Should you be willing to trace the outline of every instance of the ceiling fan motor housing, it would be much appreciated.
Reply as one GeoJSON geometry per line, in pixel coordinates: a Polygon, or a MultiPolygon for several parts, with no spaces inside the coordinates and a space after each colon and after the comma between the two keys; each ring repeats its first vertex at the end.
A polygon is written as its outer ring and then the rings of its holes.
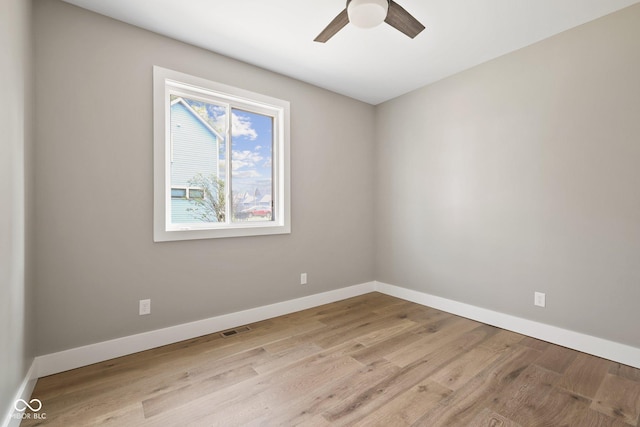
{"type": "Polygon", "coordinates": [[[350,23],[361,28],[372,28],[384,22],[388,12],[389,4],[389,0],[347,0],[347,10],[350,23]]]}

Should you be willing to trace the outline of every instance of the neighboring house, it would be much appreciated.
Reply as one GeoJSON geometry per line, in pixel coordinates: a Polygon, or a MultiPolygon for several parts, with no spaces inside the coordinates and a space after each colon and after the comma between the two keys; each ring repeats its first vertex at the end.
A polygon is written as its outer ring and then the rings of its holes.
{"type": "Polygon", "coordinates": [[[235,195],[237,196],[234,199],[234,205],[236,210],[239,211],[252,207],[271,208],[272,206],[272,202],[271,195],[269,194],[263,196],[257,195],[257,197],[246,192],[235,195]]]}
{"type": "Polygon", "coordinates": [[[191,199],[204,197],[202,188],[191,187],[189,182],[199,173],[206,177],[211,176],[219,177],[219,145],[223,137],[214,129],[182,98],[177,98],[171,102],[171,207],[172,223],[187,223],[200,222],[194,214],[187,209],[196,207],[191,199]]]}

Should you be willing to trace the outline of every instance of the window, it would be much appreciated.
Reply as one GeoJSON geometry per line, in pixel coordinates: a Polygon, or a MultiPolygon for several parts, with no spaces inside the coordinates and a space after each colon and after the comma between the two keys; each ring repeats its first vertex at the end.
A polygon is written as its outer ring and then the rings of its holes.
{"type": "Polygon", "coordinates": [[[182,199],[186,198],[186,188],[172,188],[171,191],[171,197],[173,198],[182,199]]]}
{"type": "Polygon", "coordinates": [[[200,188],[190,188],[189,191],[189,199],[204,199],[204,190],[200,188]]]}
{"type": "Polygon", "coordinates": [[[289,173],[289,103],[284,101],[154,66],[154,241],[165,241],[290,233],[289,173]]]}

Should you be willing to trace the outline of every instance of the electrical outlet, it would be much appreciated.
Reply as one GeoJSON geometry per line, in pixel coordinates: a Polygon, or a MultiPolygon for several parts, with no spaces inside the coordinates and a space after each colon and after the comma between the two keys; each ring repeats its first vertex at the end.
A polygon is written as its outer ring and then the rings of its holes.
{"type": "Polygon", "coordinates": [[[302,285],[306,285],[307,283],[307,273],[301,273],[300,278],[300,284],[302,285]]]}
{"type": "Polygon", "coordinates": [[[544,293],[538,292],[534,292],[534,305],[541,307],[545,307],[546,305],[546,294],[544,293]]]}
{"type": "Polygon", "coordinates": [[[146,315],[150,314],[151,310],[150,299],[146,299],[144,300],[140,300],[139,303],[139,315],[146,315]]]}

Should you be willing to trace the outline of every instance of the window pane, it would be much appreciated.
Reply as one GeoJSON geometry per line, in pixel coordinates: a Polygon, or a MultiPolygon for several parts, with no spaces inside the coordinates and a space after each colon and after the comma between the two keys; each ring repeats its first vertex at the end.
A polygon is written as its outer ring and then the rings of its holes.
{"type": "Polygon", "coordinates": [[[186,189],[182,188],[172,188],[171,191],[171,197],[174,198],[186,198],[186,189]]]}
{"type": "Polygon", "coordinates": [[[273,178],[273,118],[269,116],[237,109],[232,109],[231,156],[231,185],[232,213],[233,221],[270,221],[274,219],[274,212],[272,212],[273,178]]]}
{"type": "Polygon", "coordinates": [[[207,223],[224,221],[225,217],[224,187],[225,183],[225,176],[220,153],[224,148],[224,140],[226,121],[226,107],[194,99],[172,95],[170,113],[171,141],[171,187],[196,187],[196,193],[190,189],[188,200],[185,193],[181,198],[174,199],[172,190],[171,211],[171,223],[207,223]]]}
{"type": "Polygon", "coordinates": [[[189,198],[192,199],[203,199],[204,197],[204,190],[202,189],[189,189],[189,198]]]}

